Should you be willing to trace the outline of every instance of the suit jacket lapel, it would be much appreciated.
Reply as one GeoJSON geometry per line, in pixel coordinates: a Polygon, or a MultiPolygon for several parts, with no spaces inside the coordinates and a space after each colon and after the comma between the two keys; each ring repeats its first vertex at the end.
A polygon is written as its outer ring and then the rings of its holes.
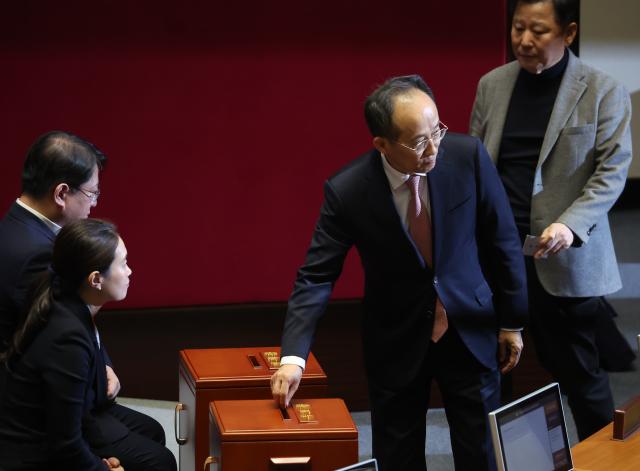
{"type": "Polygon", "coordinates": [[[452,175],[450,166],[444,157],[445,149],[441,146],[439,150],[437,163],[433,170],[427,174],[428,187],[430,203],[432,234],[432,252],[434,273],[438,262],[438,254],[442,253],[442,247],[444,243],[445,237],[443,233],[445,225],[444,220],[447,210],[447,202],[451,201],[450,192],[454,190],[455,186],[452,182],[452,175]]]}
{"type": "Polygon", "coordinates": [[[96,337],[95,326],[87,307],[80,298],[68,298],[70,307],[83,325],[90,337],[94,350],[92,366],[86,394],[85,406],[87,410],[98,409],[108,401],[106,394],[107,387],[106,380],[106,368],[104,359],[96,337]]]}
{"type": "Polygon", "coordinates": [[[397,212],[393,198],[392,192],[382,164],[382,156],[375,150],[371,156],[371,162],[370,171],[366,178],[368,179],[367,187],[369,207],[375,220],[386,227],[402,226],[402,222],[397,212]]]}
{"type": "Polygon", "coordinates": [[[582,80],[583,76],[581,64],[577,58],[569,51],[570,56],[564,76],[561,82],[542,146],[538,163],[538,171],[551,152],[558,138],[561,131],[565,126],[569,118],[577,105],[578,101],[585,91],[587,87],[582,80]]]}
{"type": "Polygon", "coordinates": [[[96,341],[95,345],[96,347],[95,355],[96,375],[95,383],[96,391],[96,407],[99,409],[109,402],[106,394],[107,390],[106,367],[102,352],[96,341]]]}
{"type": "Polygon", "coordinates": [[[516,61],[511,63],[505,71],[504,75],[495,85],[498,93],[493,94],[491,103],[484,103],[488,107],[488,120],[489,124],[492,128],[488,129],[483,140],[486,148],[494,163],[498,159],[504,126],[512,94],[520,69],[519,65],[516,61]]]}

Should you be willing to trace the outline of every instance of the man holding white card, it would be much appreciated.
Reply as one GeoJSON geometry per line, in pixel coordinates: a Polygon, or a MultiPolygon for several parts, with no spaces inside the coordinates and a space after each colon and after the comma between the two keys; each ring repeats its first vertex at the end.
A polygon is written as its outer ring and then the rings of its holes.
{"type": "Polygon", "coordinates": [[[629,93],[609,76],[585,64],[568,49],[577,34],[578,0],[520,0],[515,3],[511,29],[513,52],[517,60],[491,71],[480,80],[471,119],[470,134],[481,138],[497,166],[509,198],[522,241],[527,263],[531,329],[540,361],[557,380],[568,397],[580,439],[586,438],[613,420],[613,402],[606,372],[600,366],[598,349],[595,340],[599,318],[606,308],[602,296],[615,292],[622,287],[608,220],[608,212],[622,192],[631,158],[630,118],[631,108],[629,93]]]}

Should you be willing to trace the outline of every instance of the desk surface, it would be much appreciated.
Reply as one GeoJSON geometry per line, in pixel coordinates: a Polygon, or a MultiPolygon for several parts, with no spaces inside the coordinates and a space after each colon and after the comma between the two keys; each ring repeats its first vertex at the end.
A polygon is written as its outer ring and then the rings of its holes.
{"type": "Polygon", "coordinates": [[[613,431],[613,424],[611,423],[593,435],[574,446],[571,451],[574,465],[576,471],[635,471],[640,470],[640,430],[634,433],[624,441],[616,441],[611,439],[613,431]]]}

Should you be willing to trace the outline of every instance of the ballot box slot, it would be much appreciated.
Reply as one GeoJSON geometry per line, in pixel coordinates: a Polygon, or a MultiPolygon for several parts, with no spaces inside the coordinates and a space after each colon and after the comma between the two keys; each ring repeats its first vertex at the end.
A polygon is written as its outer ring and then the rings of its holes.
{"type": "Polygon", "coordinates": [[[252,354],[248,354],[247,356],[254,369],[262,369],[263,367],[258,360],[256,356],[252,354]]]}
{"type": "Polygon", "coordinates": [[[282,416],[283,420],[291,420],[290,414],[286,408],[279,408],[279,410],[282,416]]]}

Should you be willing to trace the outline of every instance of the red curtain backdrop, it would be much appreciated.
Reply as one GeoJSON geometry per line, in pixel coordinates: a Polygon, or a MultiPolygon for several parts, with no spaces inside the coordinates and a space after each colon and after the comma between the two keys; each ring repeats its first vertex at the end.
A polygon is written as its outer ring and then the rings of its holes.
{"type": "MultiPolygon", "coordinates": [[[[133,274],[128,300],[112,307],[153,307],[286,300],[308,245],[322,199],[322,182],[340,167],[370,148],[371,140],[363,120],[362,106],[366,95],[389,76],[419,72],[435,91],[442,121],[455,131],[466,132],[478,77],[504,61],[505,1],[461,2],[421,1],[389,2],[380,0],[304,2],[282,1],[227,2],[97,1],[87,2],[11,2],[2,6],[0,17],[0,139],[2,143],[0,201],[4,211],[19,194],[21,165],[27,148],[37,135],[52,129],[68,130],[92,141],[110,157],[108,166],[101,176],[102,197],[91,215],[116,221],[127,246],[133,274]]],[[[334,295],[341,298],[356,297],[362,293],[362,276],[357,254],[351,253],[334,295]]]]}

